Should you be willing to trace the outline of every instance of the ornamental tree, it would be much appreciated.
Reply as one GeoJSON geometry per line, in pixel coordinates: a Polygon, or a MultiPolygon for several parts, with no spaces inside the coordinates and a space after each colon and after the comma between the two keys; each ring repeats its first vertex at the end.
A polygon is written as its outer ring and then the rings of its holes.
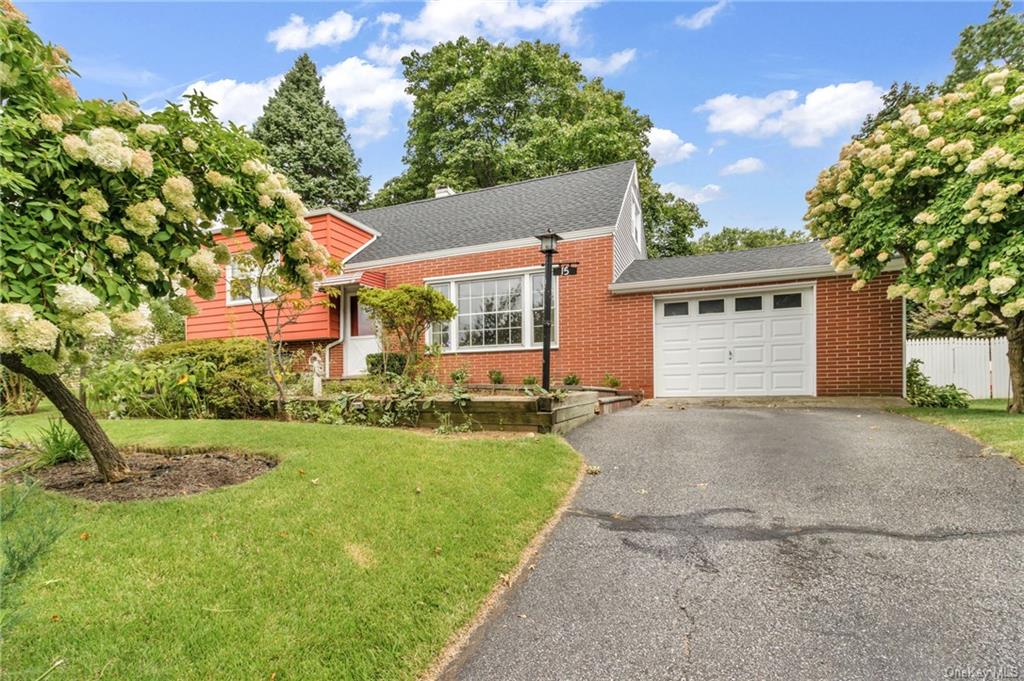
{"type": "Polygon", "coordinates": [[[457,313],[457,308],[449,299],[431,287],[403,284],[396,287],[387,289],[363,288],[359,290],[359,302],[366,306],[368,316],[376,322],[382,347],[385,351],[392,349],[405,355],[406,360],[404,372],[408,375],[416,371],[425,333],[432,324],[450,321],[457,313]]]}
{"type": "Polygon", "coordinates": [[[998,320],[1006,325],[1012,390],[1010,412],[1024,413],[1024,188],[1024,72],[1004,69],[977,78],[948,93],[902,109],[898,119],[880,124],[867,138],[854,140],[842,149],[838,163],[822,172],[815,187],[808,192],[807,224],[815,236],[827,238],[836,271],[852,271],[856,291],[887,268],[895,258],[903,259],[897,282],[888,289],[890,297],[902,296],[933,310],[944,310],[955,316],[954,329],[969,333],[982,323],[998,320]]]}
{"type": "Polygon", "coordinates": [[[81,101],[66,76],[72,72],[66,52],[44,42],[28,27],[26,18],[7,0],[0,0],[0,239],[0,360],[3,366],[28,378],[47,396],[87,444],[103,477],[110,482],[127,476],[127,464],[83,404],[68,390],[57,373],[63,363],[85,363],[91,343],[118,330],[139,332],[149,328],[138,309],[147,300],[166,297],[179,313],[194,309],[185,291],[212,298],[215,284],[229,256],[226,247],[214,245],[211,232],[215,224],[244,231],[264,259],[276,258],[279,272],[307,295],[313,291],[315,263],[325,259],[324,249],[314,241],[304,220],[303,202],[264,160],[265,149],[237,127],[220,125],[211,112],[212,101],[198,93],[188,97],[187,109],[173,105],[153,114],[142,113],[133,102],[81,101]]]}

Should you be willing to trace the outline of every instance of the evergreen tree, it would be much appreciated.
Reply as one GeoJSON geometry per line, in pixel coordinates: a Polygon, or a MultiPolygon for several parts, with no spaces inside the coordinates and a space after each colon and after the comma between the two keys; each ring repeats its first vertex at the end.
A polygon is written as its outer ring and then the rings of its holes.
{"type": "Polygon", "coordinates": [[[316,66],[307,54],[302,54],[296,61],[264,108],[261,116],[253,126],[252,136],[266,145],[272,164],[288,177],[290,185],[310,208],[328,206],[343,210],[353,210],[367,200],[369,179],[359,174],[359,160],[353,153],[345,123],[336,110],[327,100],[316,66]]]}

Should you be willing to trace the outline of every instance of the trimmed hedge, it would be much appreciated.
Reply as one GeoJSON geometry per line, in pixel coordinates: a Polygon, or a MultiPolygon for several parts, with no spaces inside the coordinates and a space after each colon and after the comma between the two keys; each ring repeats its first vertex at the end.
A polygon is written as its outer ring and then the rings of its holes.
{"type": "Polygon", "coordinates": [[[379,376],[385,374],[403,375],[406,364],[406,356],[398,353],[390,353],[386,354],[387,364],[385,368],[385,353],[371,353],[366,356],[366,362],[367,372],[371,375],[379,376]]]}

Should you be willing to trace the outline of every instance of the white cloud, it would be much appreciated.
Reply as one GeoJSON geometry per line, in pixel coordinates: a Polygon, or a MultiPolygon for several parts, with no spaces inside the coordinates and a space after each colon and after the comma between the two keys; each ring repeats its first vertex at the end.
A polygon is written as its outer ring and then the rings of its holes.
{"type": "MultiPolygon", "coordinates": [[[[411,107],[411,98],[405,91],[405,82],[394,67],[374,65],[358,57],[349,57],[343,61],[324,68],[321,73],[327,98],[342,114],[352,134],[354,145],[359,146],[387,135],[391,129],[392,113],[396,106],[411,107]]],[[[277,75],[252,83],[225,79],[211,82],[199,81],[187,87],[185,93],[198,89],[219,103],[213,109],[218,118],[249,126],[261,115],[263,106],[279,84],[283,76],[277,75]]]]}
{"type": "Polygon", "coordinates": [[[464,36],[474,39],[481,37],[493,40],[513,41],[525,33],[550,35],[565,45],[576,45],[580,38],[580,14],[585,10],[600,4],[600,0],[548,0],[541,2],[526,0],[427,0],[417,16],[411,19],[395,23],[393,13],[388,13],[385,22],[378,16],[378,23],[384,24],[379,42],[367,49],[366,56],[379,63],[394,64],[414,50],[426,51],[438,43],[464,36]]]}
{"type": "Polygon", "coordinates": [[[350,40],[356,36],[366,19],[356,19],[345,11],[340,10],[330,17],[311,26],[306,24],[304,17],[292,14],[287,23],[269,32],[267,36],[268,42],[274,43],[278,52],[297,49],[305,49],[317,46],[339,44],[350,40]]]}
{"type": "Polygon", "coordinates": [[[696,145],[681,139],[676,133],[670,130],[654,127],[648,132],[648,148],[651,155],[657,162],[666,165],[677,163],[689,158],[697,149],[696,145]]]}
{"type": "Polygon", "coordinates": [[[199,91],[217,102],[213,110],[218,119],[232,121],[240,125],[251,126],[260,115],[264,104],[282,80],[283,75],[276,75],[257,82],[240,82],[229,78],[210,82],[200,80],[186,87],[182,94],[188,94],[194,91],[199,91]]]}
{"type": "Polygon", "coordinates": [[[748,157],[737,160],[733,163],[726,166],[720,171],[720,175],[729,175],[746,174],[758,172],[764,169],[765,165],[761,159],[754,157],[748,157]]]}
{"type": "Polygon", "coordinates": [[[617,73],[634,60],[636,53],[635,48],[629,48],[613,53],[606,58],[590,57],[580,59],[584,71],[591,75],[603,76],[617,73]]]}
{"type": "Polygon", "coordinates": [[[672,182],[661,184],[661,190],[672,194],[678,197],[684,198],[696,204],[701,204],[720,199],[724,197],[725,193],[721,186],[714,184],[707,184],[698,188],[684,184],[672,182]]]}
{"type": "Polygon", "coordinates": [[[690,16],[679,15],[675,20],[675,25],[691,30],[699,30],[704,28],[711,24],[716,15],[726,6],[728,0],[720,0],[713,5],[702,9],[690,16]]]}
{"type": "Polygon", "coordinates": [[[794,90],[779,90],[760,98],[730,94],[724,94],[708,100],[695,110],[709,112],[707,129],[711,132],[728,132],[737,134],[759,136],[781,135],[796,147],[818,146],[826,138],[856,126],[868,114],[878,110],[883,90],[872,82],[866,81],[832,84],[812,91],[798,104],[799,93],[794,90]]]}

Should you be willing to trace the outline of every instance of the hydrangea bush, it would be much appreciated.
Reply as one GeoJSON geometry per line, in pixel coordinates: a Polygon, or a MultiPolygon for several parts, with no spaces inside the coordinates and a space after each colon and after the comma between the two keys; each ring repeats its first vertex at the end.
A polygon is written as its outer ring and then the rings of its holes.
{"type": "Polygon", "coordinates": [[[836,272],[851,271],[855,291],[902,258],[897,282],[888,290],[891,298],[902,296],[934,310],[945,310],[955,316],[955,329],[969,334],[979,323],[998,319],[1007,325],[1012,389],[1011,412],[1024,412],[1024,192],[1024,72],[1004,69],[989,73],[929,101],[904,107],[898,119],[882,124],[865,139],[854,140],[842,149],[838,162],[821,173],[815,187],[807,193],[809,209],[805,218],[814,236],[826,238],[836,272]]]}
{"type": "Polygon", "coordinates": [[[25,16],[7,0],[0,0],[0,235],[0,356],[5,367],[28,376],[51,399],[88,443],[104,476],[114,480],[128,470],[109,441],[85,410],[54,375],[61,361],[84,362],[89,341],[120,331],[138,333],[147,327],[141,305],[150,298],[167,298],[179,314],[195,311],[187,291],[209,298],[229,256],[226,248],[213,244],[213,230],[240,231],[252,241],[254,258],[275,262],[277,271],[306,295],[311,294],[318,267],[327,262],[326,252],[311,237],[300,198],[265,161],[265,149],[236,126],[224,126],[211,114],[212,101],[198,93],[186,98],[188,106],[171,105],[150,115],[128,101],[79,100],[68,78],[72,72],[66,51],[43,42],[28,26],[25,16]]]}

